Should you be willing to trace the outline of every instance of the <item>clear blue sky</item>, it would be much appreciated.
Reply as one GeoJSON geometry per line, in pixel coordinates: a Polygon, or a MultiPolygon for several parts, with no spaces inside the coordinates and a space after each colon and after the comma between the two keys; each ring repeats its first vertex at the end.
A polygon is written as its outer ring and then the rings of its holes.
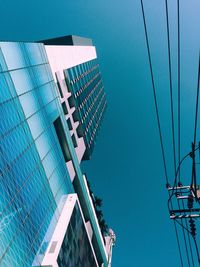
{"type": "MultiPolygon", "coordinates": [[[[117,241],[113,256],[113,267],[173,267],[180,266],[173,225],[168,217],[167,206],[167,196],[156,121],[153,98],[141,12],[140,0],[78,0],[38,0],[30,1],[20,0],[16,1],[0,0],[0,40],[35,40],[70,34],[78,35],[92,38],[96,46],[108,101],[108,107],[105,118],[92,159],[85,167],[94,191],[104,200],[103,208],[106,220],[116,233],[117,241]]],[[[181,123],[182,135],[182,156],[190,150],[194,123],[194,109],[200,36],[199,32],[200,18],[199,14],[200,4],[199,0],[181,0],[181,61],[182,119],[181,123]]],[[[169,99],[169,78],[168,74],[166,32],[164,0],[143,0],[147,16],[147,25],[150,35],[150,42],[160,111],[169,172],[172,178],[172,159],[169,99]]],[[[172,44],[172,63],[174,99],[177,100],[177,32],[176,1],[169,0],[170,24],[170,33],[172,44]]],[[[190,173],[188,168],[184,168],[186,172],[190,173]]]]}

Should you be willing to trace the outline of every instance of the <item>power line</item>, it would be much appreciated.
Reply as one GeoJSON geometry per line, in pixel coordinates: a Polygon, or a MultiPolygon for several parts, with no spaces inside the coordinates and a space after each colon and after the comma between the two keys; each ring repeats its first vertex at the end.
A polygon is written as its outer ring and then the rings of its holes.
{"type": "MultiPolygon", "coordinates": [[[[193,145],[192,143],[193,150],[195,149],[196,139],[197,126],[198,112],[199,96],[199,91],[200,75],[200,52],[199,54],[199,58],[198,71],[197,86],[196,103],[195,120],[194,130],[194,134],[193,145]]],[[[194,184],[196,186],[197,183],[196,178],[196,174],[195,157],[195,153],[193,153],[193,158],[192,175],[191,184],[194,184]]],[[[195,193],[196,195],[196,191],[195,189],[195,193]]]]}
{"type": "MultiPolygon", "coordinates": [[[[194,151],[195,151],[196,137],[197,128],[198,116],[198,111],[199,97],[199,93],[200,75],[200,52],[199,54],[199,58],[198,71],[197,86],[196,103],[195,119],[194,134],[194,138],[192,146],[194,151]]],[[[197,183],[196,178],[196,174],[195,157],[195,153],[193,152],[193,158],[192,156],[193,161],[192,172],[192,179],[191,184],[194,184],[195,188],[195,195],[197,198],[196,193],[196,187],[197,183]]],[[[198,261],[200,267],[200,258],[198,246],[196,240],[194,236],[193,237],[193,238],[195,245],[198,261]]]]}
{"type": "MultiPolygon", "coordinates": [[[[177,38],[178,58],[178,62],[177,66],[178,70],[177,72],[178,76],[177,78],[178,84],[178,164],[180,164],[181,152],[181,111],[181,91],[180,87],[181,77],[181,72],[180,68],[181,64],[181,60],[180,49],[181,51],[180,44],[180,1],[178,0],[177,1],[177,38]]],[[[194,267],[194,261],[191,243],[190,236],[190,234],[187,230],[187,235],[189,246],[190,253],[193,267],[194,267]]],[[[180,167],[179,171],[178,180],[180,184],[181,171],[181,168],[180,167]]],[[[185,221],[186,229],[188,229],[188,224],[187,220],[185,221]]],[[[185,208],[184,201],[182,199],[182,205],[185,210],[185,208]]],[[[184,234],[184,239],[185,237],[185,232],[184,234]]]]}
{"type": "MultiPolygon", "coordinates": [[[[180,165],[180,156],[181,138],[181,127],[180,123],[181,119],[181,114],[180,109],[181,111],[180,104],[180,100],[181,96],[180,89],[180,9],[179,0],[177,0],[177,13],[178,35],[178,162],[180,165]]],[[[180,181],[180,170],[179,172],[179,183],[180,181]]]]}
{"type": "Polygon", "coordinates": [[[196,106],[195,119],[194,135],[194,146],[196,142],[196,135],[197,127],[198,111],[199,96],[199,92],[200,76],[200,52],[199,54],[199,58],[198,73],[197,88],[196,102],[196,106]]]}
{"type": "Polygon", "coordinates": [[[200,257],[197,243],[195,237],[193,237],[194,242],[197,254],[198,262],[200,267],[200,257]]]}
{"type": "MultiPolygon", "coordinates": [[[[168,2],[169,1],[165,0],[166,19],[167,33],[168,52],[168,61],[169,75],[170,93],[170,102],[171,114],[172,132],[172,138],[173,150],[174,174],[176,177],[176,154],[175,139],[174,120],[173,100],[173,95],[172,80],[172,76],[171,57],[170,37],[169,28],[169,17],[168,6],[168,2]]],[[[185,230],[182,226],[182,231],[184,243],[185,244],[186,254],[189,267],[190,266],[190,262],[189,257],[188,248],[186,240],[185,230]]],[[[180,210],[180,204],[178,200],[178,206],[180,210]]],[[[181,224],[183,224],[182,219],[181,220],[181,224]]]]}
{"type": "MultiPolygon", "coordinates": [[[[153,92],[154,97],[154,101],[156,112],[157,122],[159,131],[159,135],[161,147],[162,153],[163,162],[164,166],[165,176],[167,184],[169,184],[167,172],[165,155],[164,150],[162,134],[161,129],[159,114],[158,109],[157,99],[155,87],[152,64],[150,50],[149,42],[148,38],[147,29],[145,15],[144,11],[143,0],[140,1],[141,5],[142,13],[144,26],[146,43],[147,47],[149,63],[151,76],[153,92]]],[[[180,257],[181,265],[183,267],[183,262],[180,245],[177,229],[176,224],[176,222],[174,220],[174,224],[176,236],[178,247],[180,257]]]]}
{"type": "Polygon", "coordinates": [[[169,183],[167,171],[166,162],[165,154],[164,150],[163,139],[161,129],[159,114],[158,109],[157,98],[156,94],[154,78],[153,73],[152,63],[151,58],[149,42],[148,38],[146,22],[144,10],[143,4],[143,0],[141,0],[141,4],[143,19],[144,26],[145,32],[146,43],[147,47],[149,63],[150,67],[151,78],[152,82],[153,93],[154,97],[154,101],[156,112],[157,121],[159,133],[160,142],[161,146],[162,154],[163,161],[165,174],[166,182],[169,183]]]}
{"type": "Polygon", "coordinates": [[[166,0],[165,1],[166,16],[167,34],[168,52],[168,62],[169,74],[170,92],[170,99],[171,117],[172,129],[172,133],[173,151],[174,171],[174,175],[176,175],[176,156],[175,139],[174,122],[174,118],[173,101],[172,83],[172,78],[171,61],[171,53],[170,42],[169,25],[168,5],[168,1],[166,0]]]}
{"type": "MultiPolygon", "coordinates": [[[[187,231],[188,240],[190,251],[192,262],[193,267],[194,267],[194,258],[192,248],[190,236],[190,232],[187,231]]],[[[188,223],[186,219],[186,229],[188,229],[188,223]]],[[[184,205],[183,206],[184,208],[184,205]]]]}
{"type": "Polygon", "coordinates": [[[177,228],[175,220],[174,222],[175,234],[176,236],[178,247],[180,257],[181,265],[183,267],[183,260],[181,252],[180,241],[179,240],[177,228]]]}

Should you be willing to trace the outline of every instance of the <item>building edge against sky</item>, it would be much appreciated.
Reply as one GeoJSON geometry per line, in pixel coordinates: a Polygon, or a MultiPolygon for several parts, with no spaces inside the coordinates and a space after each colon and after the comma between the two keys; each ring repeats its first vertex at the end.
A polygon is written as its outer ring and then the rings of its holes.
{"type": "Polygon", "coordinates": [[[97,61],[96,51],[91,40],[74,36],[68,36],[45,41],[32,43],[16,42],[0,42],[0,112],[1,116],[0,125],[0,217],[0,240],[2,245],[0,249],[0,265],[5,266],[92,266],[110,266],[113,245],[115,240],[115,234],[111,231],[103,238],[95,210],[94,202],[89,190],[86,177],[81,171],[80,164],[82,159],[90,159],[106,106],[105,95],[97,61]]]}

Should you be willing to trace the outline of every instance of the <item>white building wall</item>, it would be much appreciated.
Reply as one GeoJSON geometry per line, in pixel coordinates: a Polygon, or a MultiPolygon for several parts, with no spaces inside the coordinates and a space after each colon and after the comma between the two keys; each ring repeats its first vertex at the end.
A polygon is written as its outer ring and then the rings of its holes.
{"type": "Polygon", "coordinates": [[[64,70],[70,68],[83,63],[97,58],[96,50],[94,46],[59,46],[45,45],[45,47],[47,55],[54,77],[55,81],[56,81],[55,73],[60,70],[61,78],[64,79],[63,69],[64,70]]]}

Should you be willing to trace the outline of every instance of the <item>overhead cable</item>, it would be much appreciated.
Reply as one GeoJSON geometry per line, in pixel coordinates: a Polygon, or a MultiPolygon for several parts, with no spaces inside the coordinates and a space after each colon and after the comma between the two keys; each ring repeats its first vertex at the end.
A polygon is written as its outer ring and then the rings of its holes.
{"type": "MultiPolygon", "coordinates": [[[[153,73],[152,63],[151,58],[149,42],[147,31],[146,20],[144,11],[143,0],[140,0],[141,4],[142,13],[144,26],[146,43],[147,47],[148,56],[150,69],[152,85],[154,98],[154,102],[156,111],[157,122],[159,131],[159,135],[162,153],[163,162],[164,166],[165,176],[167,184],[169,184],[169,182],[167,172],[166,161],[165,157],[163,141],[161,129],[160,120],[158,109],[157,99],[155,85],[153,73]]],[[[175,220],[174,223],[175,231],[178,247],[180,257],[181,265],[183,267],[183,262],[181,250],[180,243],[177,230],[176,224],[175,220]]]]}

